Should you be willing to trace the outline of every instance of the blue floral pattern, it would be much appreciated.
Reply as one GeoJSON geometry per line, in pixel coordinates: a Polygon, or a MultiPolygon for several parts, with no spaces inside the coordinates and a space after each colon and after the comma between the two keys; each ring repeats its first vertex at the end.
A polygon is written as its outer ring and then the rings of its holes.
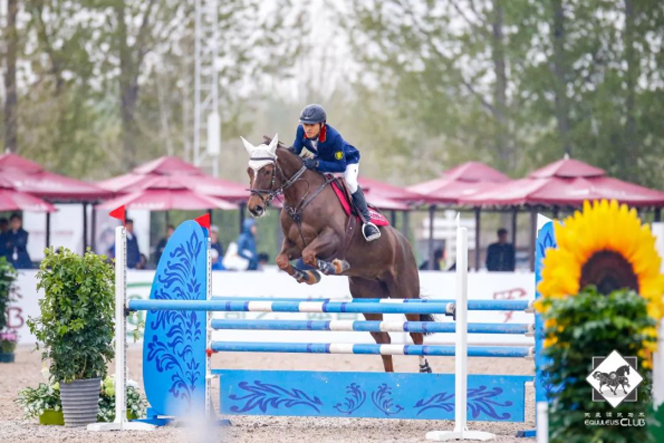
{"type": "MultiPolygon", "coordinates": [[[[510,420],[511,414],[507,412],[500,412],[498,408],[505,408],[514,405],[511,401],[500,402],[498,397],[503,393],[503,389],[496,387],[490,389],[485,386],[481,386],[467,390],[467,405],[472,419],[476,419],[483,414],[495,420],[510,420]]],[[[415,404],[415,408],[419,410],[417,415],[421,414],[425,411],[431,409],[441,409],[449,412],[454,411],[454,393],[441,392],[434,395],[427,399],[421,399],[415,404]]]]}
{"type": "MultiPolygon", "coordinates": [[[[196,351],[201,345],[205,346],[205,313],[190,311],[167,310],[163,311],[151,311],[145,337],[146,342],[147,362],[159,373],[167,374],[169,385],[167,390],[171,397],[178,398],[179,409],[190,410],[194,397],[205,393],[199,392],[201,386],[205,386],[205,359],[196,351]]],[[[207,298],[205,280],[198,274],[206,271],[199,266],[202,260],[206,260],[207,240],[200,229],[193,229],[188,237],[171,249],[167,248],[166,253],[160,262],[153,287],[152,299],[161,300],[203,300],[207,298]]]]}
{"type": "Polygon", "coordinates": [[[338,403],[333,407],[338,411],[345,414],[350,415],[358,409],[363,405],[366,399],[366,392],[362,390],[360,386],[355,383],[350,384],[352,385],[347,386],[346,391],[347,396],[343,404],[338,403]]]}
{"type": "Polygon", "coordinates": [[[242,406],[232,406],[231,411],[238,413],[243,413],[251,411],[256,408],[265,414],[270,407],[277,409],[282,406],[288,409],[298,405],[308,406],[317,412],[320,412],[319,406],[322,406],[322,401],[317,397],[311,397],[299,389],[293,389],[289,390],[274,384],[267,384],[257,380],[250,384],[244,381],[237,386],[249,394],[241,396],[232,393],[229,397],[233,401],[244,402],[242,406]]]}
{"type": "Polygon", "coordinates": [[[404,409],[401,405],[395,405],[392,396],[392,388],[385,384],[381,384],[372,394],[372,401],[376,407],[380,410],[387,416],[396,415],[404,409]]]}

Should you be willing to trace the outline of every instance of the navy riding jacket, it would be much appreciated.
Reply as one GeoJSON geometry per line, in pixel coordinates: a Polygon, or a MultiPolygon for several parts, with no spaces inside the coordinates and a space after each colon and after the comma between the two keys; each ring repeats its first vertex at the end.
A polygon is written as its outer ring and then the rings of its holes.
{"type": "Polygon", "coordinates": [[[293,145],[295,153],[299,155],[304,147],[314,154],[314,158],[319,162],[318,170],[322,172],[337,173],[344,172],[348,164],[357,164],[360,160],[360,153],[356,148],[344,140],[337,130],[326,123],[318,137],[318,142],[315,148],[311,140],[306,138],[303,126],[299,125],[297,129],[297,133],[293,145]]]}

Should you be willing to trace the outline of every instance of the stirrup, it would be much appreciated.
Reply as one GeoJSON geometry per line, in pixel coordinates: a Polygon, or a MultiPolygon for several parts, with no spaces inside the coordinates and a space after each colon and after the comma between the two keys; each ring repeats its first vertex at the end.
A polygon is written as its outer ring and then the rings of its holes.
{"type": "Polygon", "coordinates": [[[379,239],[381,237],[381,233],[377,226],[373,223],[372,222],[368,222],[363,224],[362,229],[362,233],[366,241],[369,242],[379,239]],[[375,229],[375,233],[367,237],[365,230],[367,227],[371,226],[375,229]]]}

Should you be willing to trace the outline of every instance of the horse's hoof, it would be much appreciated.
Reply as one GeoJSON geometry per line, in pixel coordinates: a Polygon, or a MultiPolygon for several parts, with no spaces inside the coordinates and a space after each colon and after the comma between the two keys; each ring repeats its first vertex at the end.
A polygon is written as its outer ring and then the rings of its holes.
{"type": "Polygon", "coordinates": [[[420,373],[432,373],[432,370],[428,363],[427,363],[423,365],[420,365],[420,373]]]}
{"type": "Polygon", "coordinates": [[[337,274],[341,274],[349,269],[350,269],[350,264],[345,260],[334,259],[332,263],[335,269],[335,273],[337,274]]]}
{"type": "Polygon", "coordinates": [[[309,270],[305,273],[309,276],[308,280],[304,281],[309,285],[313,285],[316,284],[320,282],[322,277],[320,273],[314,270],[309,270]]]}

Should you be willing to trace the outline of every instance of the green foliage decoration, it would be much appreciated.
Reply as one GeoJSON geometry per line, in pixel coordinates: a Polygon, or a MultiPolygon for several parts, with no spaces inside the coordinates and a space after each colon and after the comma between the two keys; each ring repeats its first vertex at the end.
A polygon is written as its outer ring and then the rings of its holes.
{"type": "Polygon", "coordinates": [[[548,376],[551,386],[564,388],[552,388],[549,409],[550,442],[579,443],[645,443],[653,441],[645,424],[652,425],[654,420],[650,415],[652,380],[652,370],[648,356],[656,343],[656,323],[647,313],[647,300],[632,291],[623,290],[615,291],[607,296],[597,292],[592,285],[575,296],[562,299],[548,299],[543,302],[546,340],[543,355],[551,361],[543,368],[548,376]],[[614,408],[607,402],[596,402],[592,400],[593,387],[585,380],[592,372],[592,356],[606,357],[615,350],[625,357],[638,356],[638,373],[645,379],[638,387],[638,402],[624,402],[614,408]],[[630,426],[618,423],[602,426],[590,424],[589,420],[607,420],[608,413],[616,420],[623,418],[630,421],[630,426]]]}
{"type": "Polygon", "coordinates": [[[39,301],[41,317],[27,320],[30,330],[38,340],[37,349],[43,346],[42,359],[50,362],[50,374],[54,381],[69,383],[75,380],[99,377],[105,377],[107,373],[107,363],[114,358],[113,340],[114,326],[114,269],[105,256],[95,254],[89,251],[81,256],[65,248],[56,251],[52,248],[45,250],[45,257],[36,276],[38,282],[37,289],[44,289],[44,296],[39,301]]]}

